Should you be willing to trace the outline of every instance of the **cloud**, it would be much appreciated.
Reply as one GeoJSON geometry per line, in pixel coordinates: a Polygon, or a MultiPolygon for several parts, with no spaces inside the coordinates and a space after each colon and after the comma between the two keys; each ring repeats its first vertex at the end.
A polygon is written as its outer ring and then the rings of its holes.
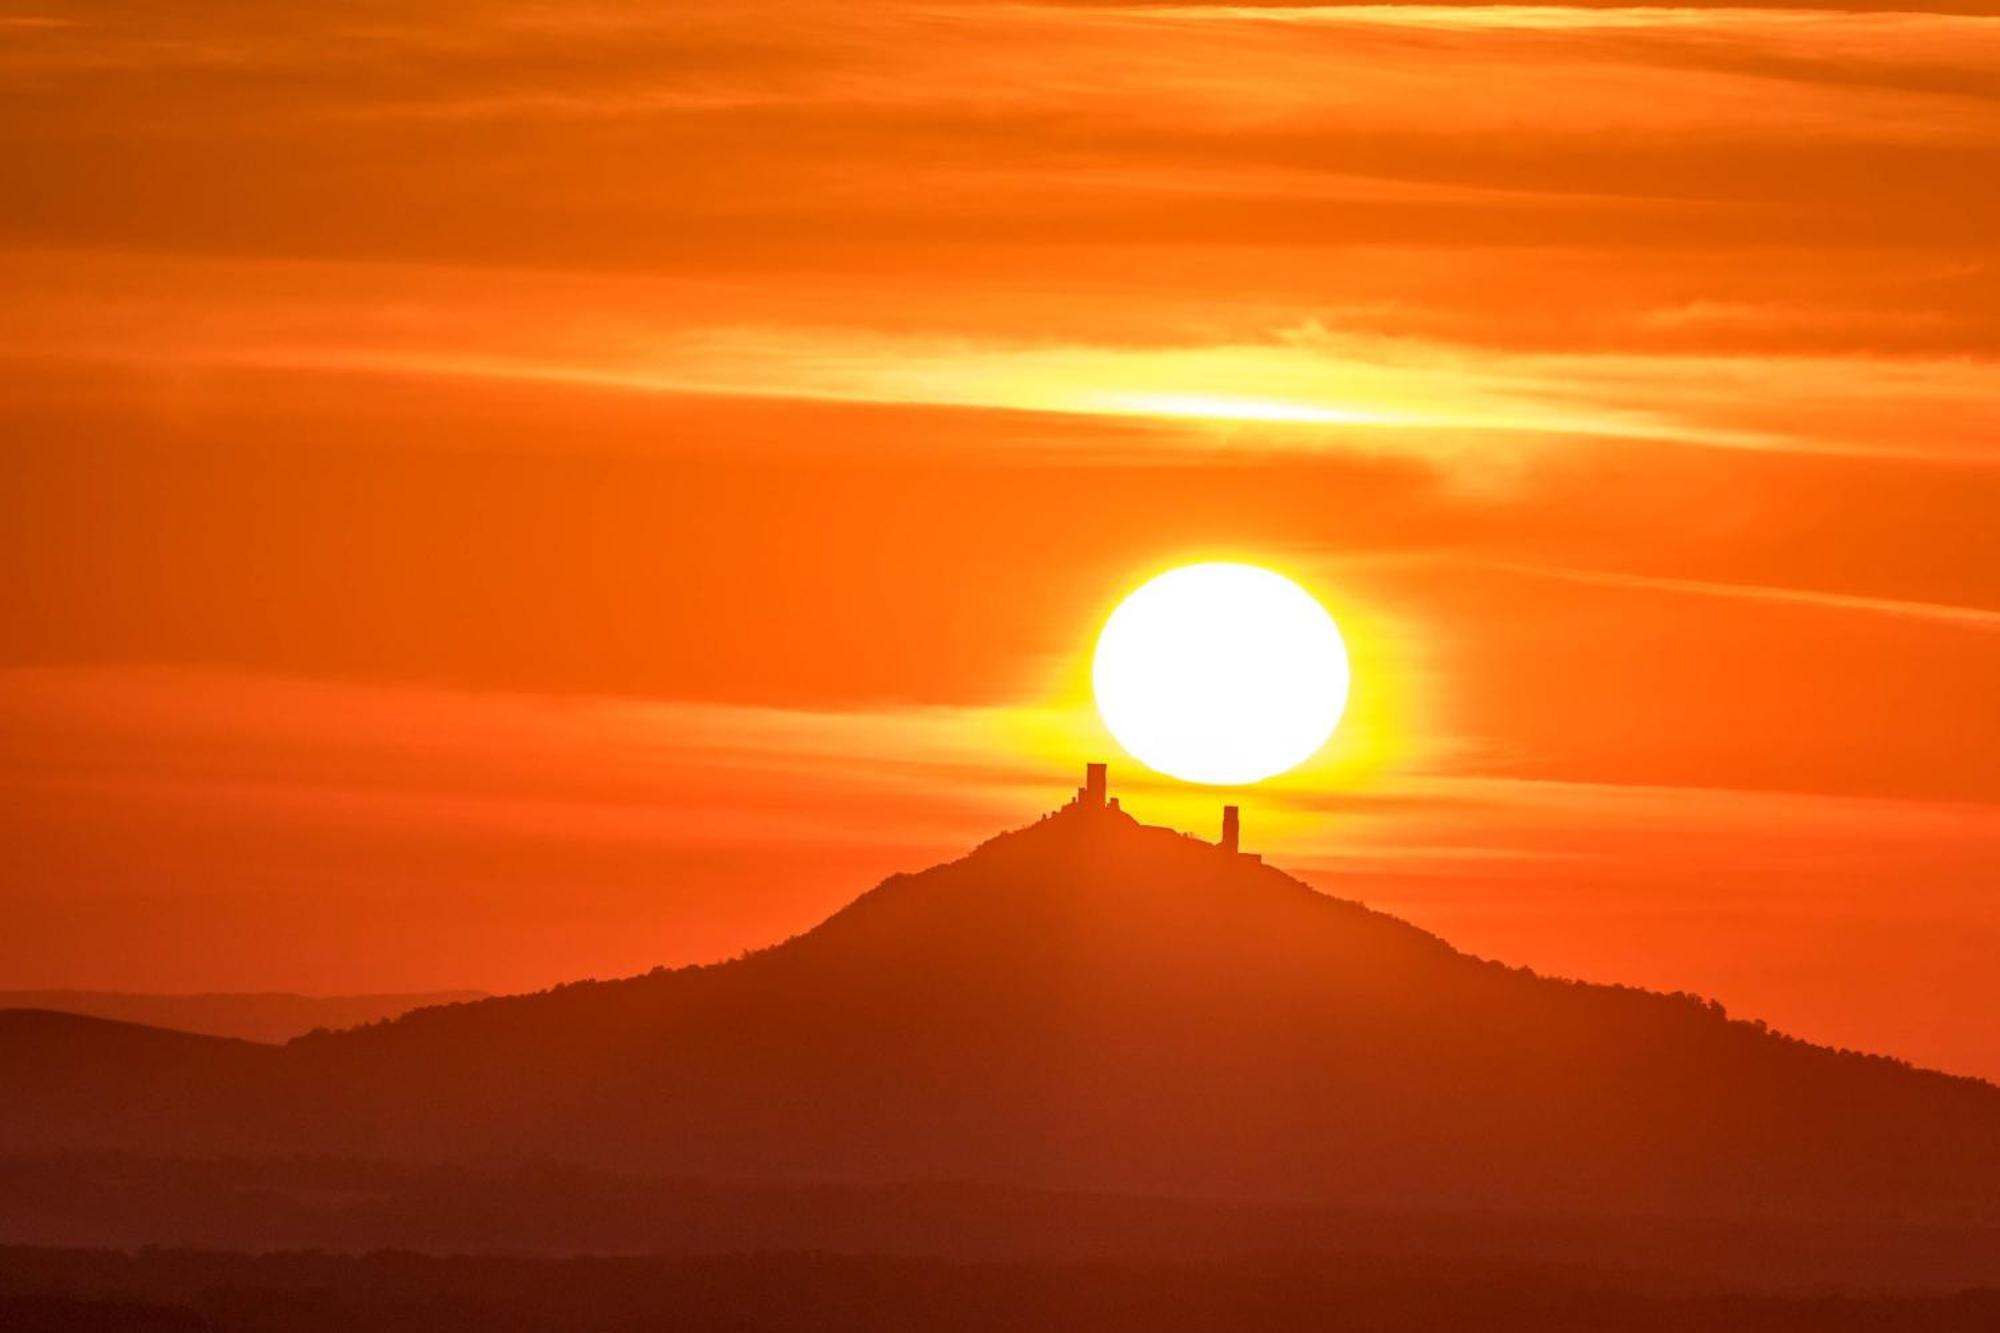
{"type": "Polygon", "coordinates": [[[616,392],[963,408],[1181,423],[1148,437],[1161,452],[1406,452],[1456,470],[1468,483],[1512,469],[1512,457],[1595,438],[1993,466],[2000,413],[1990,360],[1946,355],[1522,349],[1373,329],[1368,311],[1224,333],[1146,322],[1141,304],[1070,336],[1033,301],[1020,311],[963,309],[961,291],[911,299],[893,329],[835,319],[847,287],[800,280],[762,298],[677,279],[635,284],[566,276],[322,264],[170,265],[31,256],[0,262],[17,295],[12,332],[0,352],[179,369],[250,367],[570,386],[616,392]],[[104,294],[77,289],[78,277],[99,272],[104,294]]]}
{"type": "Polygon", "coordinates": [[[1601,586],[1655,591],[1876,615],[1980,632],[2000,632],[2000,610],[1837,593],[1820,590],[1659,577],[1604,571],[1556,568],[1505,563],[1494,567],[1532,577],[1564,580],[1601,586]]]}
{"type": "Polygon", "coordinates": [[[84,241],[230,253],[652,268],[747,248],[802,257],[818,246],[911,259],[916,245],[1212,242],[1502,244],[1954,244],[1976,247],[1992,228],[1991,202],[1976,184],[1991,158],[1992,19],[1767,10],[1375,7],[1267,11],[802,5],[774,24],[763,6],[623,18],[472,5],[426,12],[288,7],[284,17],[182,7],[166,23],[112,7],[20,42],[5,143],[13,194],[0,229],[26,245],[84,241]],[[1354,197],[1387,184],[1431,191],[1392,199],[1354,197]]]}
{"type": "Polygon", "coordinates": [[[1489,485],[1544,436],[1669,439],[1712,445],[1989,465],[1996,428],[1992,361],[2000,351],[1993,176],[2000,18],[1842,9],[1451,6],[1211,7],[805,5],[701,11],[454,5],[416,15],[392,6],[138,8],[86,4],[11,44],[0,156],[0,224],[16,352],[189,364],[308,366],[678,393],[931,405],[1196,423],[1147,435],[1170,451],[1402,450],[1489,485]]]}

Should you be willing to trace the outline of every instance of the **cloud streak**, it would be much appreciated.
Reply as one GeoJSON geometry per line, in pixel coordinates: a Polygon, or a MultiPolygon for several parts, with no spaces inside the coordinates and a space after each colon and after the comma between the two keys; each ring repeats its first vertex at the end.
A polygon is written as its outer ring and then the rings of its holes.
{"type": "Polygon", "coordinates": [[[1801,588],[1730,583],[1651,576],[1610,571],[1559,568],[1522,564],[1495,564],[1495,568],[1535,578],[1567,581],[1602,587],[1651,591],[1874,615],[1978,632],[2000,632],[2000,610],[1927,602],[1863,596],[1801,588]]]}

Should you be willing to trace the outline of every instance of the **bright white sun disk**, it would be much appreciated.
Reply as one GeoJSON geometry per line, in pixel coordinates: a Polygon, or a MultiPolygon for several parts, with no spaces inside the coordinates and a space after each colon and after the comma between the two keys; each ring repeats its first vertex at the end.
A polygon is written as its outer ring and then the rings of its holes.
{"type": "Polygon", "coordinates": [[[1346,647],[1330,614],[1296,582],[1268,570],[1243,564],[1209,563],[1182,567],[1157,576],[1127,597],[1108,620],[1098,640],[1092,679],[1099,711],[1112,734],[1129,753],[1150,768],[1187,781],[1221,785],[1251,783],[1286,771],[1305,761],[1327,741],[1342,715],[1349,691],[1350,669],[1346,647]]]}

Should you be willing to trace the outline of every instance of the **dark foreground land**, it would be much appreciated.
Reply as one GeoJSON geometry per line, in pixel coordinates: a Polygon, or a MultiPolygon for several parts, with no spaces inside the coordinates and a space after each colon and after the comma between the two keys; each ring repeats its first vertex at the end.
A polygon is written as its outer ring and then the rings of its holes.
{"type": "Polygon", "coordinates": [[[313,1253],[247,1255],[181,1250],[126,1252],[0,1248],[0,1326],[14,1332],[382,1333],[538,1333],[542,1330],[938,1330],[1076,1330],[1080,1333],[1173,1333],[1177,1330],[1396,1330],[1747,1333],[1754,1331],[1985,1333],[2000,1327],[2000,1289],[1919,1296],[1685,1294],[1621,1287],[1614,1277],[1574,1271],[1425,1264],[1393,1260],[1266,1259],[1225,1264],[1080,1262],[988,1263],[816,1254],[601,1258],[442,1257],[392,1251],[352,1257],[313,1253]]]}
{"type": "Polygon", "coordinates": [[[1935,1294],[2000,1286],[2000,1227],[1900,1222],[1461,1212],[1288,1205],[1034,1190],[960,1182],[883,1185],[723,1182],[613,1174],[545,1164],[463,1168],[321,1158],[177,1159],[115,1154],[0,1159],[0,1245],[116,1250],[406,1252],[545,1256],[812,1253],[1031,1265],[1067,1261],[1236,1265],[1274,1253],[1330,1260],[1362,1253],[1427,1269],[1528,1268],[1644,1275],[1651,1289],[1935,1294]]]}

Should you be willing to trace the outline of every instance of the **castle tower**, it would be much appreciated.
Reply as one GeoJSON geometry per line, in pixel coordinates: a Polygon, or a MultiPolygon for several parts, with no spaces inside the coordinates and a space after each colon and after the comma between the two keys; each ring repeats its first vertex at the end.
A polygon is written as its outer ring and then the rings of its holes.
{"type": "Polygon", "coordinates": [[[1107,786],[1107,764],[1101,763],[1087,763],[1085,784],[1079,793],[1079,803],[1087,808],[1098,809],[1105,805],[1107,786]]]}
{"type": "Polygon", "coordinates": [[[1224,852],[1235,855],[1240,849],[1240,827],[1239,808],[1233,804],[1223,806],[1222,834],[1219,845],[1224,852]]]}

